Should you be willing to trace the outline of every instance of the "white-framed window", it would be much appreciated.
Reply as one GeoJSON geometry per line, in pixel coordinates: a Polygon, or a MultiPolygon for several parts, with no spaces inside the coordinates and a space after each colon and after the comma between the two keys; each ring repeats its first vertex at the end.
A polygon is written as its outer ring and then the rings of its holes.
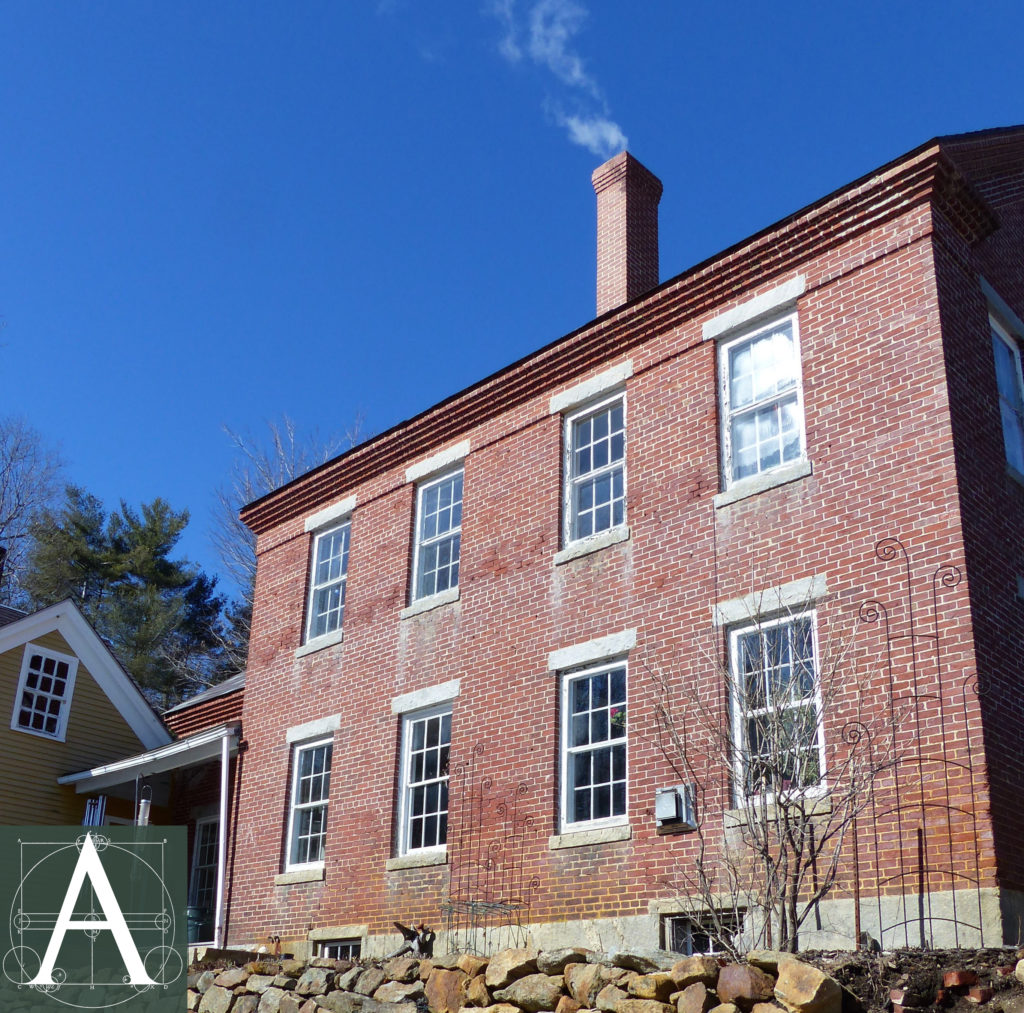
{"type": "Polygon", "coordinates": [[[565,450],[564,527],[564,544],[568,544],[626,523],[625,420],[625,399],[623,394],[618,394],[567,415],[565,419],[564,446],[565,450]]]}
{"type": "Polygon", "coordinates": [[[561,821],[563,832],[625,823],[627,811],[627,668],[624,660],[562,674],[562,779],[561,821]]]}
{"type": "Polygon", "coordinates": [[[193,909],[188,920],[189,943],[193,943],[214,940],[219,822],[218,817],[210,817],[197,821],[193,849],[189,893],[189,906],[193,909]]]}
{"type": "Polygon", "coordinates": [[[990,321],[1003,436],[1007,461],[1019,474],[1024,474],[1024,375],[1022,371],[1021,353],[1017,338],[994,318],[990,316],[990,321]]]}
{"type": "Polygon", "coordinates": [[[346,587],[351,525],[349,520],[339,525],[317,533],[314,538],[310,571],[310,584],[306,638],[307,642],[339,630],[342,626],[346,587]]]}
{"type": "Polygon", "coordinates": [[[317,956],[330,959],[341,960],[356,960],[360,958],[362,941],[358,937],[334,940],[325,940],[316,943],[315,950],[317,956]]]}
{"type": "Polygon", "coordinates": [[[446,848],[449,804],[449,760],[451,736],[452,708],[449,703],[432,709],[402,715],[402,737],[401,774],[399,790],[399,851],[400,855],[446,848]]]}
{"type": "Polygon", "coordinates": [[[413,576],[413,601],[428,597],[458,586],[463,494],[463,468],[458,469],[421,484],[417,491],[417,510],[413,576]]]}
{"type": "Polygon", "coordinates": [[[663,920],[664,949],[687,955],[704,955],[717,956],[729,953],[728,948],[742,927],[743,910],[736,909],[695,914],[666,916],[663,920]]]}
{"type": "Polygon", "coordinates": [[[824,774],[824,746],[818,673],[815,613],[809,612],[757,622],[730,630],[731,688],[737,791],[740,798],[777,797],[780,793],[820,789],[824,774]]]}
{"type": "Polygon", "coordinates": [[[796,314],[792,314],[722,342],[719,349],[720,393],[722,408],[723,475],[726,486],[803,458],[805,453],[801,374],[796,314]]]}
{"type": "Polygon", "coordinates": [[[25,647],[21,672],[16,693],[11,728],[64,741],[78,663],[77,657],[59,653],[30,643],[25,647]]]}
{"type": "Polygon", "coordinates": [[[300,744],[293,746],[290,815],[289,819],[287,868],[291,869],[322,865],[324,861],[332,754],[332,738],[300,744]]]}

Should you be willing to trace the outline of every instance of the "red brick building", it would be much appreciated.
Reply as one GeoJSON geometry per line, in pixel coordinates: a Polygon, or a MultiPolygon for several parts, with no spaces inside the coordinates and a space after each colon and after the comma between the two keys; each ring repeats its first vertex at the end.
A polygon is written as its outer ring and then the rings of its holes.
{"type": "Polygon", "coordinates": [[[800,939],[851,945],[862,930],[889,944],[1016,941],[1024,905],[1024,738],[1024,381],[1024,127],[935,139],[703,263],[659,284],[656,211],[662,184],[627,154],[594,172],[598,203],[598,316],[584,326],[252,504],[242,514],[258,537],[258,574],[239,756],[240,805],[228,838],[227,943],[241,946],[279,935],[289,950],[378,952],[393,944],[393,920],[459,931],[509,926],[539,943],[657,946],[699,937],[704,911],[677,886],[704,842],[722,847],[738,797],[799,789],[827,808],[855,728],[893,755],[843,842],[838,883],[800,939]],[[783,685],[795,734],[783,776],[758,754],[759,704],[783,685]],[[691,729],[689,770],[673,769],[658,720],[666,696],[674,700],[676,731],[691,729]],[[708,718],[733,735],[735,757],[717,763],[708,718]]]}

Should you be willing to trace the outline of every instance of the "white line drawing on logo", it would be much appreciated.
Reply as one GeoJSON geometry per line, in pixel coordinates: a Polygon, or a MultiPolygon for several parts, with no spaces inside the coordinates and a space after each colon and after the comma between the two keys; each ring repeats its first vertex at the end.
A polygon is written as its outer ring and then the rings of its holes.
{"type": "Polygon", "coordinates": [[[183,960],[174,944],[177,924],[164,876],[166,840],[116,843],[103,835],[89,832],[73,841],[19,841],[20,879],[9,912],[10,947],[3,956],[2,969],[6,978],[20,988],[28,988],[61,1004],[82,1009],[103,1009],[120,1005],[156,988],[166,988],[183,974],[183,960]],[[154,910],[125,910],[108,878],[100,854],[108,849],[130,863],[132,879],[149,877],[149,893],[158,895],[161,908],[154,910]],[[69,978],[67,969],[55,965],[67,933],[81,933],[89,942],[89,965],[86,973],[69,978]],[[70,850],[79,852],[70,878],[61,874],[68,884],[60,912],[32,904],[40,884],[47,886],[47,896],[52,897],[57,869],[66,869],[70,850]],[[94,954],[104,931],[112,938],[127,973],[112,981],[108,968],[97,968],[94,954]],[[88,913],[81,912],[83,898],[88,904],[88,913]],[[103,997],[88,994],[100,990],[103,997]]]}

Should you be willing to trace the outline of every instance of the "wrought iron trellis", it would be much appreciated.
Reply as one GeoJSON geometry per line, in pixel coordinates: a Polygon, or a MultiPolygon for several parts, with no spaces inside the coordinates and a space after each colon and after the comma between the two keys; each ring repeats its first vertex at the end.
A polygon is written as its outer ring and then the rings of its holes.
{"type": "Polygon", "coordinates": [[[503,796],[495,791],[492,777],[478,773],[477,764],[486,751],[485,743],[478,743],[471,749],[469,760],[455,766],[452,778],[454,809],[460,816],[454,834],[449,834],[450,864],[449,893],[442,906],[446,929],[446,942],[450,952],[488,953],[501,948],[526,946],[530,904],[539,886],[539,878],[526,876],[524,855],[527,838],[532,836],[533,817],[523,811],[531,789],[525,781],[518,782],[503,796]]]}
{"type": "MultiPolygon", "coordinates": [[[[963,578],[959,567],[944,562],[930,573],[930,621],[915,596],[913,567],[906,546],[894,536],[880,539],[874,547],[877,560],[901,564],[902,600],[897,608],[873,597],[860,604],[858,620],[881,631],[884,646],[882,659],[893,757],[900,757],[893,769],[891,790],[872,785],[868,806],[852,831],[855,932],[859,941],[862,929],[862,887],[865,876],[873,882],[873,925],[883,946],[934,946],[937,925],[946,924],[955,947],[967,941],[985,946],[980,849],[978,834],[976,757],[971,734],[972,708],[980,694],[977,678],[973,673],[956,681],[945,665],[944,592],[956,588],[963,578]],[[956,705],[968,733],[960,756],[953,756],[945,730],[956,705]],[[935,894],[944,889],[949,899],[939,907],[935,894]]],[[[853,743],[868,731],[858,722],[850,722],[843,731],[845,741],[853,743]]]]}

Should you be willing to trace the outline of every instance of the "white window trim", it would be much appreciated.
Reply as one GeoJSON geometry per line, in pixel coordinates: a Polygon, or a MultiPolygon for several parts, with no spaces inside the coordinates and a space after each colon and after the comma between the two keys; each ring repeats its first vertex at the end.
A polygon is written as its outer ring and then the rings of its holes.
{"type": "MultiPolygon", "coordinates": [[[[196,885],[196,875],[198,863],[201,828],[212,824],[217,826],[218,839],[221,832],[219,815],[212,815],[195,819],[195,832],[192,859],[190,865],[188,881],[188,904],[194,907],[196,900],[193,892],[196,885]]],[[[216,924],[216,888],[215,888],[212,909],[214,917],[214,924],[216,924]]],[[[199,940],[198,943],[215,944],[215,940],[212,938],[208,940],[199,940]]],[[[218,865],[215,860],[213,867],[216,871],[218,865]]]]}
{"type": "MultiPolygon", "coordinates": [[[[731,688],[730,696],[731,726],[734,743],[742,743],[744,734],[743,724],[747,711],[745,700],[737,699],[743,688],[736,668],[738,657],[737,643],[740,636],[756,629],[760,630],[809,618],[811,622],[815,688],[812,698],[815,709],[820,778],[816,785],[793,789],[786,793],[786,797],[814,799],[828,792],[823,706],[820,679],[820,659],[816,609],[805,609],[801,611],[772,616],[760,616],[728,628],[729,646],[728,658],[731,688]]],[[[747,796],[744,791],[745,773],[743,767],[745,749],[736,748],[733,766],[733,804],[740,813],[752,805],[773,806],[779,798],[776,792],[747,796]]]]}
{"type": "MultiPolygon", "coordinates": [[[[291,771],[289,794],[289,814],[287,828],[284,874],[289,874],[322,871],[325,864],[324,860],[303,863],[290,861],[293,852],[295,824],[296,802],[299,772],[299,756],[303,751],[324,746],[333,746],[333,735],[309,741],[299,741],[292,744],[290,757],[291,771]]],[[[330,805],[330,790],[326,804],[329,817],[330,805]]],[[[333,774],[333,749],[331,772],[333,774]]],[[[304,881],[300,879],[292,881],[304,881]]]]}
{"type": "MultiPolygon", "coordinates": [[[[423,494],[427,489],[453,478],[461,472],[463,476],[463,514],[465,507],[465,477],[463,464],[459,462],[458,466],[434,475],[417,485],[415,519],[413,535],[410,599],[408,607],[402,610],[401,618],[406,618],[432,608],[459,599],[459,583],[429,595],[417,596],[419,582],[421,549],[420,532],[422,516],[423,494]]],[[[460,519],[459,529],[460,543],[459,577],[461,578],[461,543],[462,523],[460,519]]],[[[452,529],[446,533],[446,537],[451,535],[452,529]]]]}
{"type": "MultiPolygon", "coordinates": [[[[1024,339],[1024,331],[1017,333],[1000,319],[990,306],[989,321],[991,330],[1009,349],[1013,358],[1016,370],[1017,395],[1023,405],[1024,403],[1024,365],[1020,342],[1024,339]]],[[[1000,439],[1004,446],[1004,456],[1008,472],[1019,481],[1024,482],[1024,474],[1011,462],[1006,454],[1005,440],[1000,421],[1000,439]]],[[[1001,410],[1002,393],[997,390],[997,407],[1001,410]]]]}
{"type": "Polygon", "coordinates": [[[561,414],[575,409],[590,401],[600,398],[623,386],[626,380],[633,376],[633,362],[630,358],[584,381],[551,396],[549,403],[550,414],[561,414]]]}
{"type": "Polygon", "coordinates": [[[66,654],[32,643],[26,643],[24,650],[20,675],[15,694],[10,726],[13,730],[55,741],[65,742],[79,661],[76,656],[66,654]],[[56,732],[50,733],[40,730],[22,727],[18,722],[21,702],[29,671],[30,657],[34,653],[68,664],[68,674],[65,691],[59,712],[56,732]]]}
{"type": "Polygon", "coordinates": [[[715,505],[719,506],[810,474],[807,450],[807,439],[804,401],[801,341],[798,314],[794,311],[764,318],[754,326],[733,332],[718,343],[718,390],[720,410],[721,455],[720,472],[723,491],[715,499],[715,505]],[[798,414],[800,419],[800,454],[795,460],[782,462],[773,467],[739,479],[731,478],[732,460],[731,411],[729,395],[729,350],[735,345],[744,343],[787,321],[791,323],[795,364],[795,388],[798,414]]]}
{"type": "Polygon", "coordinates": [[[590,843],[604,843],[609,840],[628,839],[615,834],[606,836],[599,833],[605,829],[629,826],[630,778],[630,749],[629,744],[630,714],[629,669],[627,657],[608,658],[600,663],[560,672],[560,774],[559,833],[553,837],[559,841],[553,847],[573,846],[567,843],[572,837],[582,844],[585,840],[575,835],[586,834],[591,837],[590,843]],[[570,808],[569,758],[570,754],[570,709],[569,686],[576,679],[590,676],[622,666],[626,671],[626,734],[622,740],[607,740],[616,744],[621,741],[625,748],[626,772],[625,785],[626,793],[624,813],[603,818],[570,823],[567,819],[570,808]]]}
{"type": "MultiPolygon", "coordinates": [[[[452,725],[454,729],[454,715],[451,701],[429,707],[402,713],[401,718],[398,814],[397,842],[397,855],[387,864],[387,871],[421,865],[445,864],[447,854],[447,844],[416,848],[409,847],[408,795],[409,767],[411,739],[409,728],[412,722],[440,715],[448,714],[452,716],[452,725]]],[[[451,785],[449,772],[449,816],[451,801],[450,791],[451,785]]]]}
{"type": "MultiPolygon", "coordinates": [[[[297,657],[343,641],[344,604],[342,608],[341,620],[337,628],[315,637],[311,635],[316,586],[315,585],[317,552],[320,539],[333,533],[345,526],[349,527],[347,552],[351,552],[351,517],[350,512],[337,522],[316,531],[312,540],[309,567],[309,577],[307,589],[307,604],[304,642],[296,652],[297,657]]],[[[346,569],[341,581],[347,594],[347,560],[346,569]]]]}
{"type": "Polygon", "coordinates": [[[563,488],[562,549],[555,562],[577,557],[571,554],[574,548],[579,548],[583,554],[623,540],[629,536],[628,519],[628,479],[626,463],[628,422],[625,389],[617,389],[566,414],[563,419],[563,488]],[[580,418],[597,413],[613,405],[617,401],[621,402],[623,415],[623,458],[621,463],[623,479],[623,517],[622,522],[609,528],[583,536],[573,536],[575,518],[574,514],[573,444],[572,436],[573,426],[580,418]]]}

